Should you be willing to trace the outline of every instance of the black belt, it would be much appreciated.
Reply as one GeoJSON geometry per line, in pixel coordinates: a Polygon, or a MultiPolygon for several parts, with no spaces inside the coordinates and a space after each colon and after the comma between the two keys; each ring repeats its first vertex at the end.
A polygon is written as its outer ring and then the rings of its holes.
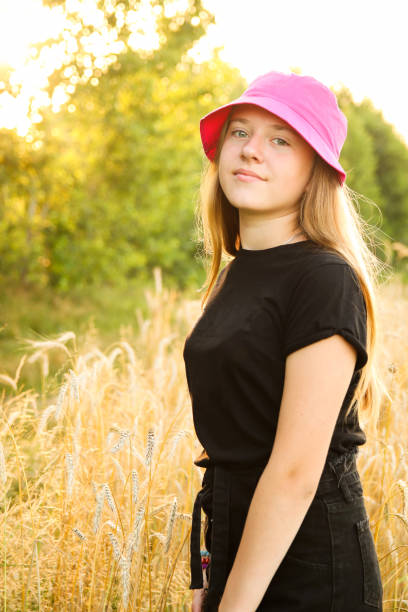
{"type": "MultiPolygon", "coordinates": [[[[260,477],[266,465],[243,468],[239,466],[231,468],[208,463],[208,455],[202,455],[193,463],[206,468],[202,482],[202,486],[195,499],[192,515],[192,526],[190,542],[190,568],[191,576],[190,589],[203,589],[203,577],[201,561],[200,541],[201,535],[201,508],[210,516],[212,521],[211,552],[210,565],[211,581],[205,604],[204,610],[212,610],[211,606],[214,602],[218,603],[224,589],[227,578],[229,523],[230,489],[231,483],[231,471],[250,470],[258,473],[260,477]]],[[[346,498],[352,499],[347,485],[359,478],[358,473],[355,468],[355,460],[359,448],[355,447],[341,455],[328,457],[321,476],[316,494],[322,494],[333,486],[334,481],[341,488],[346,498]],[[345,478],[345,471],[351,468],[352,472],[345,478]]]]}
{"type": "Polygon", "coordinates": [[[212,499],[210,515],[211,513],[212,524],[210,570],[211,576],[211,587],[207,596],[206,606],[210,606],[213,599],[218,601],[227,579],[227,562],[229,529],[230,484],[229,471],[219,466],[212,465],[207,467],[203,480],[203,487],[198,493],[194,503],[192,518],[192,526],[190,546],[191,559],[190,563],[191,577],[190,589],[199,589],[203,587],[203,579],[200,548],[201,526],[201,509],[206,500],[212,499]]]}

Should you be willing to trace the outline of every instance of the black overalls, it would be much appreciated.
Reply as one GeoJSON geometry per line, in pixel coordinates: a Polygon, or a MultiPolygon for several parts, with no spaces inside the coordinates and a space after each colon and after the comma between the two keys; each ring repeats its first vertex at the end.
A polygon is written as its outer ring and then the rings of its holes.
{"type": "Polygon", "coordinates": [[[194,462],[206,468],[194,506],[191,539],[191,589],[203,587],[200,553],[201,507],[208,518],[204,544],[212,555],[208,569],[209,589],[205,605],[205,611],[216,611],[237,551],[251,500],[258,480],[270,456],[279,416],[287,355],[303,346],[339,333],[357,349],[355,370],[340,411],[317,492],[297,534],[272,580],[258,609],[273,612],[358,612],[366,610],[381,610],[382,588],[379,566],[362,494],[362,488],[355,461],[358,446],[366,442],[366,437],[359,424],[358,413],[352,412],[344,422],[344,415],[368,357],[366,350],[366,310],[364,298],[356,276],[350,265],[337,254],[321,248],[308,240],[261,250],[240,249],[236,257],[219,274],[216,291],[186,339],[183,354],[196,434],[203,447],[203,455],[194,462]]]}
{"type": "MultiPolygon", "coordinates": [[[[382,609],[382,597],[383,591],[378,560],[363,497],[363,491],[356,465],[357,449],[327,460],[314,499],[296,536],[270,584],[257,610],[264,612],[368,612],[382,609]]],[[[263,467],[240,470],[209,466],[205,470],[201,489],[197,495],[194,505],[191,539],[191,589],[203,588],[200,552],[201,508],[205,511],[208,526],[205,532],[205,545],[212,555],[207,571],[209,588],[202,612],[216,612],[239,545],[239,536],[242,532],[248,508],[263,467]]],[[[194,462],[198,465],[204,465],[209,462],[204,460],[194,462]]]]}

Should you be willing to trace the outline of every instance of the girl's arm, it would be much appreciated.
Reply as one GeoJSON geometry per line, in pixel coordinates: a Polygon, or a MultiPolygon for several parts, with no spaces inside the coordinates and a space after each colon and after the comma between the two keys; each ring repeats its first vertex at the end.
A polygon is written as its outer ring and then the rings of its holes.
{"type": "Polygon", "coordinates": [[[248,512],[240,543],[219,607],[219,612],[251,612],[257,609],[272,579],[301,525],[316,492],[341,406],[352,377],[357,354],[356,349],[338,333],[291,353],[286,359],[285,378],[277,431],[270,458],[257,484],[248,512]]]}

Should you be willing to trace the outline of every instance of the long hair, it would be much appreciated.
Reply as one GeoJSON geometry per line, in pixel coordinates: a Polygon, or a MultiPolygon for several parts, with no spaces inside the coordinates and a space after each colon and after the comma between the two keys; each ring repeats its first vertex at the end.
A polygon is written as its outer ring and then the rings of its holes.
{"type": "MultiPolygon", "coordinates": [[[[376,428],[383,394],[390,398],[385,382],[381,376],[379,364],[379,346],[382,341],[377,296],[379,285],[379,276],[388,266],[374,254],[375,242],[370,226],[358,212],[354,204],[358,202],[358,194],[345,184],[341,185],[336,171],[317,154],[315,160],[307,190],[300,202],[298,223],[305,235],[317,245],[336,253],[345,259],[356,273],[365,299],[367,314],[367,347],[368,361],[361,370],[359,380],[344,417],[344,422],[353,410],[357,412],[359,406],[370,416],[370,425],[376,428]]],[[[207,268],[207,276],[203,287],[207,287],[202,299],[201,308],[218,293],[222,283],[213,288],[219,272],[223,255],[235,257],[240,246],[239,221],[238,209],[232,206],[222,190],[219,179],[219,157],[229,124],[233,106],[220,133],[214,161],[207,160],[203,168],[196,217],[197,227],[205,254],[211,256],[210,264],[207,268]]]]}

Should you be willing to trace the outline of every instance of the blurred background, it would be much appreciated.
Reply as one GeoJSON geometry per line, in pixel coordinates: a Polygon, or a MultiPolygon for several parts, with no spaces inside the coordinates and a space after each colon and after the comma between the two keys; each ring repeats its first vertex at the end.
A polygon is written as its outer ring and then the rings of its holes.
{"type": "Polygon", "coordinates": [[[144,308],[143,289],[153,285],[153,268],[160,267],[164,283],[197,298],[205,276],[205,266],[194,216],[204,155],[199,136],[199,119],[209,111],[239,95],[253,78],[271,69],[311,74],[333,89],[349,122],[348,137],[341,156],[349,186],[361,193],[360,211],[375,228],[381,245],[380,254],[404,280],[407,274],[408,214],[408,132],[405,25],[408,17],[406,2],[345,1],[335,6],[322,0],[279,2],[254,0],[250,3],[230,0],[0,0],[0,372],[14,372],[25,346],[23,338],[40,339],[70,328],[80,335],[93,328],[109,342],[121,329],[136,326],[135,307],[144,308]]]}
{"type": "Polygon", "coordinates": [[[389,392],[382,399],[378,423],[370,414],[358,415],[368,441],[360,450],[358,467],[384,585],[384,611],[408,611],[408,563],[406,539],[408,520],[408,345],[408,127],[406,74],[408,6],[407,1],[345,0],[340,4],[321,0],[250,0],[0,0],[0,532],[0,604],[2,611],[66,611],[191,610],[189,549],[193,503],[202,482],[203,470],[192,462],[203,450],[194,429],[182,355],[186,335],[198,318],[207,263],[195,217],[204,158],[199,133],[199,118],[239,95],[253,78],[272,69],[312,75],[331,87],[348,119],[348,137],[340,156],[349,184],[359,195],[357,204],[374,237],[377,256],[385,263],[379,296],[379,369],[389,392]]]}

